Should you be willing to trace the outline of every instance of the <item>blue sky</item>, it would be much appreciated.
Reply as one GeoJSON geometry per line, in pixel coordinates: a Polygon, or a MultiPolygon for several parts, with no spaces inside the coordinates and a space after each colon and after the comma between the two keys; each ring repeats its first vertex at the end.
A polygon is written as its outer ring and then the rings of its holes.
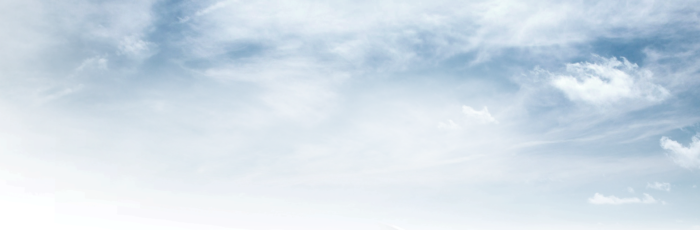
{"type": "Polygon", "coordinates": [[[322,230],[587,229],[700,229],[700,94],[697,89],[700,85],[700,2],[694,1],[429,1],[167,1],[9,0],[0,2],[0,186],[0,227],[10,229],[143,229],[322,230]]]}

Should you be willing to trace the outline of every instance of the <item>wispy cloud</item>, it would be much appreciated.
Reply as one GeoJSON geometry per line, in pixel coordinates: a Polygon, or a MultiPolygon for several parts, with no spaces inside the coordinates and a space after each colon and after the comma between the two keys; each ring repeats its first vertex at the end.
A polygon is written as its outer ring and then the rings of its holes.
{"type": "MultiPolygon", "coordinates": [[[[537,50],[543,56],[562,58],[581,55],[580,51],[572,47],[595,39],[601,34],[615,33],[617,27],[613,25],[634,17],[635,22],[644,21],[648,24],[621,25],[638,28],[623,36],[646,32],[665,21],[682,19],[666,17],[667,11],[681,6],[663,5],[668,8],[625,6],[624,12],[611,12],[610,8],[618,4],[602,5],[553,4],[532,3],[513,8],[517,3],[510,1],[484,2],[463,2],[449,10],[440,6],[456,3],[427,3],[419,7],[408,4],[396,8],[390,3],[348,5],[344,2],[325,3],[302,1],[291,4],[233,1],[209,1],[189,14],[201,16],[196,20],[189,21],[194,28],[204,28],[187,37],[181,48],[191,52],[196,61],[209,64],[203,72],[227,72],[240,76],[256,76],[245,80],[263,87],[266,92],[259,94],[261,100],[285,117],[312,117],[312,121],[329,112],[344,96],[335,90],[338,84],[327,84],[323,76],[332,73],[343,73],[352,78],[359,76],[374,77],[395,72],[439,65],[452,58],[458,63],[474,61],[481,63],[496,58],[508,49],[537,50]],[[264,48],[246,54],[246,58],[237,62],[222,64],[240,43],[264,48]],[[258,77],[261,69],[284,84],[276,84],[272,81],[264,83],[258,77]],[[300,92],[286,88],[287,84],[300,86],[295,88],[309,88],[300,92]],[[591,20],[591,14],[616,20],[591,20]],[[295,60],[302,60],[310,64],[298,65],[287,65],[295,60]],[[472,11],[458,10],[483,8],[485,13],[476,14],[472,11]],[[549,46],[563,47],[568,51],[548,50],[549,46]],[[561,27],[563,20],[578,24],[561,27]],[[300,75],[317,77],[289,77],[296,72],[300,75]],[[323,71],[312,70],[321,64],[323,71]],[[573,9],[585,9],[586,14],[573,9]],[[392,17],[382,17],[389,11],[392,17]],[[651,14],[658,20],[648,19],[651,14]],[[647,12],[643,18],[639,12],[647,12]],[[248,68],[255,71],[239,71],[248,68]],[[459,60],[466,56],[470,60],[459,60]],[[562,18],[554,21],[550,18],[562,18]],[[570,28],[588,28],[583,30],[570,28]]],[[[656,82],[643,79],[650,78],[655,79],[650,70],[629,62],[625,59],[600,58],[590,62],[571,63],[571,72],[601,70],[595,77],[585,78],[585,73],[551,71],[559,76],[581,77],[575,82],[569,82],[572,101],[596,105],[612,104],[621,107],[654,104],[667,98],[663,93],[656,94],[644,87],[659,86],[660,93],[666,89],[656,82]],[[603,90],[596,90],[595,79],[601,80],[603,90]],[[624,76],[618,77],[614,71],[622,72],[624,76]],[[632,79],[631,83],[625,81],[620,79],[632,79]]],[[[495,124],[506,121],[507,115],[496,114],[478,115],[474,123],[495,124]]],[[[557,111],[558,117],[546,118],[551,121],[564,119],[573,115],[557,111]]],[[[441,128],[456,127],[443,118],[441,128]]],[[[463,120],[451,117],[457,125],[462,125],[463,120]]],[[[470,114],[484,112],[475,106],[470,114]]],[[[594,119],[583,118],[574,120],[589,122],[594,119]]],[[[533,111],[526,107],[517,110],[533,111]]],[[[492,109],[501,107],[489,104],[492,109]]],[[[569,122],[560,122],[564,127],[569,122]]]]}
{"type": "Polygon", "coordinates": [[[108,68],[108,64],[109,60],[106,57],[102,56],[97,56],[89,58],[88,58],[83,61],[75,70],[78,71],[82,71],[88,69],[94,69],[107,70],[108,68]]]}
{"type": "Polygon", "coordinates": [[[608,204],[612,205],[631,204],[639,203],[644,204],[653,204],[659,202],[648,194],[644,193],[642,199],[635,197],[623,198],[619,198],[615,196],[605,196],[595,192],[594,196],[588,199],[588,202],[592,204],[603,205],[608,204]]]}
{"type": "Polygon", "coordinates": [[[120,51],[116,52],[121,55],[125,55],[138,60],[147,58],[151,56],[155,53],[155,44],[145,41],[137,36],[132,35],[125,37],[120,41],[118,46],[120,51]]]}
{"type": "Polygon", "coordinates": [[[649,188],[663,191],[667,191],[667,192],[671,190],[671,184],[669,183],[656,182],[652,183],[647,183],[647,188],[649,188]]]}
{"type": "Polygon", "coordinates": [[[185,23],[189,21],[194,17],[198,17],[204,15],[205,15],[215,10],[225,7],[230,1],[219,1],[215,3],[200,10],[196,11],[193,15],[184,17],[179,19],[179,22],[184,23],[185,23]]]}
{"type": "Polygon", "coordinates": [[[480,110],[476,110],[471,107],[467,106],[462,106],[462,111],[467,117],[469,121],[470,122],[474,122],[482,124],[491,124],[489,123],[497,124],[499,123],[489,112],[487,107],[485,106],[480,110]]]}
{"type": "Polygon", "coordinates": [[[661,147],[666,150],[668,154],[673,160],[676,163],[682,167],[689,168],[700,168],[700,135],[696,135],[692,137],[692,141],[687,148],[676,141],[664,136],[660,140],[661,147]]]}
{"type": "Polygon", "coordinates": [[[447,123],[442,122],[438,122],[438,129],[455,130],[462,129],[462,126],[459,126],[458,124],[451,120],[447,120],[447,123]]]}

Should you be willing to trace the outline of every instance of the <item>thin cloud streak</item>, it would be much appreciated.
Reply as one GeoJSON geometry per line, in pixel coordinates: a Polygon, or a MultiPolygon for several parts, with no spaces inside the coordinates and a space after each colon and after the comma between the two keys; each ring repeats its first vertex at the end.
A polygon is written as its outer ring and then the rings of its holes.
{"type": "Polygon", "coordinates": [[[647,183],[647,188],[655,189],[657,190],[670,192],[671,190],[671,184],[669,183],[655,182],[653,183],[647,183]]]}
{"type": "Polygon", "coordinates": [[[610,204],[610,205],[633,204],[637,203],[646,204],[654,204],[659,202],[648,194],[644,193],[642,200],[636,197],[624,198],[619,198],[615,196],[605,196],[595,192],[594,196],[588,199],[588,202],[592,204],[601,205],[610,204]]]}

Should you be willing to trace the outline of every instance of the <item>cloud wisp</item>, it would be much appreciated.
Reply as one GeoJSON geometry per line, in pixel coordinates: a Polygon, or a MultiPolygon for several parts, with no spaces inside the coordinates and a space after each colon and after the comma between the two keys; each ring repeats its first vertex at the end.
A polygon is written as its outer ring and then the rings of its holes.
{"type": "Polygon", "coordinates": [[[668,155],[672,158],[675,163],[682,167],[692,169],[700,168],[700,135],[696,135],[692,137],[692,141],[687,148],[676,141],[664,136],[660,140],[660,144],[662,148],[666,150],[668,155]]]}
{"type": "Polygon", "coordinates": [[[649,194],[644,193],[642,199],[635,197],[623,198],[619,198],[615,196],[611,195],[612,196],[606,196],[599,193],[595,193],[594,196],[588,199],[588,203],[599,205],[611,205],[634,204],[654,204],[659,202],[649,194]]]}
{"type": "Polygon", "coordinates": [[[671,190],[671,185],[670,183],[660,182],[656,182],[652,183],[647,183],[647,188],[649,188],[657,190],[670,192],[671,190]]]}
{"type": "Polygon", "coordinates": [[[485,105],[482,110],[476,110],[471,107],[467,106],[462,106],[462,111],[468,118],[469,122],[473,122],[481,124],[498,124],[499,122],[489,113],[488,109],[485,105]]]}
{"type": "Polygon", "coordinates": [[[451,120],[447,120],[447,123],[442,122],[438,122],[438,129],[449,130],[457,130],[462,129],[462,126],[459,125],[450,119],[451,120]]]}

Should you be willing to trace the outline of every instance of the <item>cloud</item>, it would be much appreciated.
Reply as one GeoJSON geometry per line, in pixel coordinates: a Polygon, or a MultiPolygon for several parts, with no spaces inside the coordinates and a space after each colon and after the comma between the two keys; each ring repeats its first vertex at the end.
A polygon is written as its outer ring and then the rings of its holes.
{"type": "Polygon", "coordinates": [[[632,187],[628,187],[627,189],[629,193],[635,193],[635,191],[632,187]]]}
{"type": "Polygon", "coordinates": [[[639,68],[637,64],[631,63],[624,58],[620,62],[616,57],[609,58],[597,57],[600,61],[593,63],[586,62],[566,64],[566,73],[557,74],[552,78],[550,83],[565,94],[568,99],[595,105],[609,105],[628,100],[632,100],[652,102],[658,102],[667,98],[671,94],[663,87],[652,83],[652,72],[648,70],[639,68]]]}
{"type": "Polygon", "coordinates": [[[347,77],[347,73],[337,71],[308,59],[300,58],[296,59],[289,58],[280,60],[272,59],[264,63],[250,63],[242,66],[234,65],[208,69],[202,72],[203,75],[222,82],[244,82],[256,85],[262,90],[257,95],[260,103],[275,112],[267,114],[285,118],[280,120],[293,119],[317,122],[327,115],[334,108],[337,95],[335,87],[343,82],[347,77]]]}
{"type": "MultiPolygon", "coordinates": [[[[193,17],[197,17],[208,14],[215,10],[225,7],[228,3],[230,1],[219,1],[201,10],[197,11],[194,13],[193,17]]],[[[189,21],[193,18],[189,16],[185,16],[185,17],[179,19],[179,22],[184,23],[189,21]]]]}
{"type": "Polygon", "coordinates": [[[89,68],[93,68],[103,70],[107,70],[108,68],[108,59],[102,56],[97,56],[89,58],[88,58],[83,61],[75,70],[77,71],[81,71],[85,70],[89,68]]]}
{"type": "Polygon", "coordinates": [[[624,204],[640,203],[645,204],[653,204],[659,202],[648,194],[644,193],[642,200],[636,197],[624,198],[619,198],[615,196],[605,196],[596,192],[595,195],[587,200],[592,204],[602,205],[607,204],[617,205],[624,204]]]}
{"type": "Polygon", "coordinates": [[[687,168],[700,168],[700,135],[695,135],[692,139],[692,143],[690,143],[688,147],[686,147],[676,141],[672,140],[664,135],[660,140],[660,144],[663,149],[667,150],[668,155],[672,158],[674,162],[682,167],[687,168]]]}
{"type": "MultiPolygon", "coordinates": [[[[417,4],[398,4],[391,2],[357,2],[352,4],[343,1],[323,2],[302,0],[291,2],[257,1],[205,1],[185,11],[179,22],[196,29],[182,41],[182,48],[199,60],[208,60],[214,64],[200,71],[206,73],[236,71],[253,66],[257,69],[271,72],[272,78],[246,78],[226,76],[231,80],[252,82],[267,90],[262,95],[264,101],[278,114],[297,120],[309,117],[313,120],[323,119],[343,97],[335,97],[338,86],[353,77],[365,76],[430,67],[455,56],[465,54],[476,54],[471,63],[486,62],[499,56],[505,49],[548,50],[554,56],[577,56],[576,46],[599,37],[619,36],[625,37],[649,31],[673,21],[693,20],[694,17],[677,16],[677,9],[693,9],[695,5],[656,3],[631,6],[612,3],[603,4],[505,1],[440,1],[417,4]],[[258,45],[264,50],[238,60],[224,58],[239,46],[258,45]],[[288,81],[305,82],[294,86],[279,87],[275,84],[288,81]],[[327,81],[328,76],[338,73],[349,76],[339,80],[327,81]],[[629,33],[620,34],[620,28],[628,28],[629,33]],[[287,64],[301,59],[304,63],[287,64]],[[311,90],[298,90],[291,87],[307,88],[311,90]],[[319,62],[321,67],[309,67],[319,62]],[[305,109],[289,111],[297,107],[305,109]],[[571,51],[562,53],[562,49],[571,51]]],[[[594,81],[585,82],[579,91],[588,92],[594,81]]],[[[203,74],[220,79],[221,75],[203,74]]]]}
{"type": "Polygon", "coordinates": [[[647,188],[650,188],[663,191],[669,191],[671,190],[671,186],[670,183],[667,183],[655,182],[653,183],[649,183],[647,184],[647,188]]]}
{"type": "Polygon", "coordinates": [[[612,204],[619,205],[617,204],[635,203],[639,203],[640,199],[635,197],[633,198],[618,198],[614,196],[611,196],[607,197],[601,194],[597,193],[593,196],[594,197],[588,199],[589,203],[596,204],[612,204]]]}
{"type": "Polygon", "coordinates": [[[126,36],[120,41],[118,47],[119,49],[118,54],[125,55],[137,59],[144,59],[149,57],[155,54],[154,48],[155,44],[143,40],[137,36],[126,36]]]}
{"type": "Polygon", "coordinates": [[[451,120],[447,120],[447,123],[439,122],[438,125],[438,129],[453,130],[462,129],[462,126],[460,126],[453,121],[451,120]]]}
{"type": "Polygon", "coordinates": [[[484,106],[482,110],[476,110],[471,107],[467,106],[463,106],[463,113],[467,115],[468,116],[470,120],[475,121],[482,124],[488,124],[490,123],[497,124],[499,123],[489,112],[486,106],[484,106]]]}
{"type": "MultiPolygon", "coordinates": [[[[644,198],[642,199],[642,203],[647,204],[651,204],[659,202],[658,200],[654,199],[651,195],[644,193],[644,198]]],[[[666,203],[662,201],[663,205],[664,204],[666,203]]]]}

